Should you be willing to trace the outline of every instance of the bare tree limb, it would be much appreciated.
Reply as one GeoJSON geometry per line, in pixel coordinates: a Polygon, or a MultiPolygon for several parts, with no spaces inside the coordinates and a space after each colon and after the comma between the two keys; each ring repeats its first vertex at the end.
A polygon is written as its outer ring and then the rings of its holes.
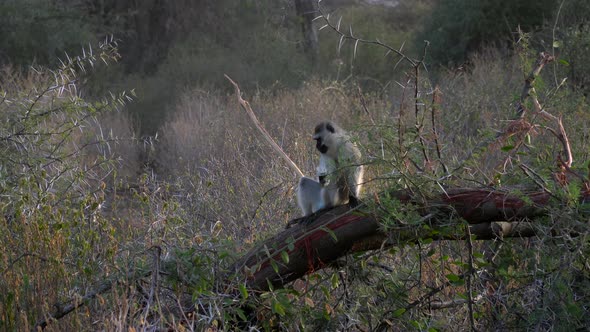
{"type": "Polygon", "coordinates": [[[35,331],[44,329],[49,325],[52,320],[59,320],[80,307],[86,304],[91,300],[96,298],[97,296],[110,290],[115,285],[125,281],[136,280],[148,276],[153,272],[149,271],[133,271],[128,273],[126,278],[114,279],[110,279],[101,283],[92,290],[88,292],[83,296],[76,299],[71,300],[67,303],[58,303],[54,304],[55,310],[51,313],[47,314],[45,318],[39,320],[35,325],[35,331]]]}
{"type": "Polygon", "coordinates": [[[548,53],[541,52],[535,66],[525,81],[525,84],[522,91],[519,103],[517,105],[517,115],[521,118],[525,118],[526,110],[524,103],[527,97],[530,97],[534,108],[534,113],[539,115],[546,120],[554,122],[556,124],[557,130],[550,128],[548,128],[557,138],[561,142],[565,156],[565,160],[561,161],[566,168],[572,167],[573,157],[571,150],[571,146],[566,132],[562,122],[561,118],[554,115],[545,110],[539,102],[533,85],[536,78],[540,73],[544,66],[554,61],[556,58],[548,53]]]}
{"type": "Polygon", "coordinates": [[[238,101],[242,107],[250,117],[254,124],[274,150],[279,153],[279,154],[287,163],[300,177],[304,177],[303,172],[299,168],[275,142],[261,124],[257,118],[250,105],[248,101],[244,100],[241,96],[241,92],[238,84],[233,81],[229,76],[225,74],[225,78],[234,86],[238,100],[238,101]]]}
{"type": "Polygon", "coordinates": [[[549,54],[541,51],[540,56],[532,70],[529,75],[525,80],[525,84],[521,93],[520,100],[517,104],[517,115],[522,119],[526,114],[526,107],[523,105],[528,96],[534,95],[534,87],[533,85],[537,77],[540,73],[546,64],[553,62],[555,58],[549,54]]]}

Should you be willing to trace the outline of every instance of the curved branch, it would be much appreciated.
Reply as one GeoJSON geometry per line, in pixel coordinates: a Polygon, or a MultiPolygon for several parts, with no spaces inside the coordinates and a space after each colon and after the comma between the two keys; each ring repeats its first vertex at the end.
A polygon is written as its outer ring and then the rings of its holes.
{"type": "Polygon", "coordinates": [[[287,163],[300,177],[304,177],[303,172],[299,168],[286,154],[276,143],[271,137],[258,120],[249,103],[241,97],[241,92],[238,84],[233,81],[228,75],[224,74],[224,77],[234,86],[238,100],[238,101],[242,107],[250,117],[259,131],[261,132],[263,136],[271,146],[287,163]]]}

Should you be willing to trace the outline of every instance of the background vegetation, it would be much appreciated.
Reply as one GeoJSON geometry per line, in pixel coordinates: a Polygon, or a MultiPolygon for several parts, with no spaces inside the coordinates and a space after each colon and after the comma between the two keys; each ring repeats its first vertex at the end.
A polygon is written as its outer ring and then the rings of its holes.
{"type": "MultiPolygon", "coordinates": [[[[578,180],[562,188],[552,179],[561,145],[544,127],[549,125],[535,117],[520,149],[517,136],[499,144],[493,139],[513,116],[524,80],[541,50],[557,55],[557,61],[547,67],[535,86],[543,107],[562,117],[573,147],[575,172],[587,175],[590,146],[588,102],[588,58],[590,5],[583,1],[402,1],[393,7],[353,1],[326,1],[323,8],[334,24],[342,17],[341,30],[369,40],[378,40],[420,60],[426,40],[431,41],[418,80],[413,69],[380,46],[340,42],[340,36],[329,28],[321,29],[319,61],[314,66],[302,49],[301,21],[291,1],[131,1],[14,1],[0,3],[0,38],[3,42],[0,56],[0,330],[28,330],[47,319],[49,330],[124,330],[159,328],[206,330],[248,328],[248,314],[254,314],[260,330],[469,330],[472,325],[482,330],[577,330],[589,325],[590,273],[587,206],[576,201],[583,187],[578,180]],[[262,140],[236,102],[224,73],[236,79],[268,132],[307,175],[314,173],[317,160],[309,131],[320,119],[332,119],[353,132],[368,165],[367,197],[386,188],[409,188],[428,195],[444,186],[525,185],[551,190],[557,203],[539,221],[535,238],[472,243],[428,240],[348,258],[341,267],[324,269],[281,289],[259,294],[249,293],[239,276],[228,285],[220,283],[234,260],[259,241],[283,229],[286,222],[300,215],[293,197],[297,178],[262,140]],[[465,273],[474,259],[473,308],[466,306],[465,273]],[[59,320],[49,319],[57,307],[84,301],[88,304],[59,320]],[[441,154],[438,158],[430,115],[434,108],[441,154]],[[84,296],[115,280],[113,288],[88,300],[84,296]],[[150,269],[161,269],[161,280],[141,274],[150,269]],[[434,98],[435,83],[442,94],[434,98]]],[[[416,212],[399,207],[394,200],[380,202],[398,213],[391,220],[417,224],[416,212]]]]}

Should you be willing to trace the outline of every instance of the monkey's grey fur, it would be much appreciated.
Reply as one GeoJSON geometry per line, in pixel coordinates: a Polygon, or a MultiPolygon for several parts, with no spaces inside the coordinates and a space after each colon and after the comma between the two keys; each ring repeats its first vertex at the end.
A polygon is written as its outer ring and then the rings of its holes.
{"type": "Polygon", "coordinates": [[[316,147],[320,153],[320,159],[317,171],[319,182],[306,176],[300,179],[297,195],[299,205],[304,215],[307,216],[322,209],[349,203],[357,205],[359,195],[362,188],[364,169],[361,163],[361,153],[344,130],[330,121],[322,121],[315,128],[313,138],[316,142],[316,147]]]}

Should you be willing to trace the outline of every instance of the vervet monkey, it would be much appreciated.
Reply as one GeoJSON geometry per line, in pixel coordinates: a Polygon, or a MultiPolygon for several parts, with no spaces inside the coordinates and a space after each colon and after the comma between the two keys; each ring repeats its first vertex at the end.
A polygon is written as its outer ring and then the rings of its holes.
{"type": "Polygon", "coordinates": [[[358,199],[362,186],[364,170],[361,164],[361,154],[359,149],[353,144],[345,131],[331,121],[322,121],[315,128],[313,138],[316,142],[316,147],[320,153],[320,159],[317,171],[319,182],[307,177],[302,177],[299,183],[297,196],[299,205],[304,215],[307,216],[321,209],[349,203],[353,205],[358,204],[358,199]]]}

